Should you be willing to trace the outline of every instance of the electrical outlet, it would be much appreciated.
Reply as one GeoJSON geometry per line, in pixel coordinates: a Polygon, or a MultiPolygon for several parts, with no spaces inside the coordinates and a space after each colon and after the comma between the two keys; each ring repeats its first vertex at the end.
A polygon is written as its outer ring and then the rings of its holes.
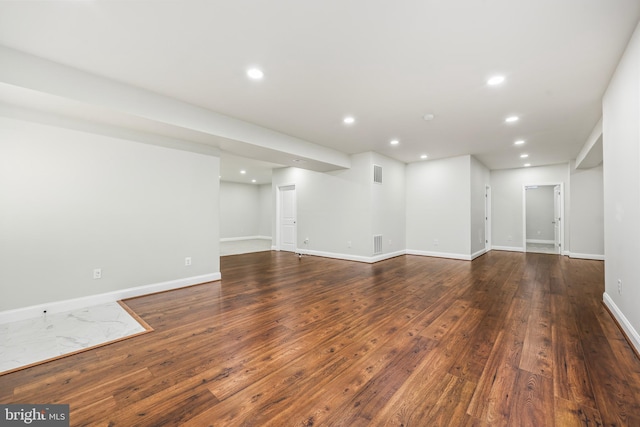
{"type": "Polygon", "coordinates": [[[185,257],[185,266],[190,266],[192,265],[192,261],[191,257],[185,257]]]}
{"type": "Polygon", "coordinates": [[[309,244],[309,237],[306,237],[304,240],[304,244],[307,245],[309,244]]]}
{"type": "Polygon", "coordinates": [[[347,241],[347,248],[351,248],[352,247],[352,243],[351,241],[347,241]]]}
{"type": "Polygon", "coordinates": [[[102,271],[101,273],[101,268],[97,268],[93,270],[93,279],[101,279],[102,271]]]}
{"type": "Polygon", "coordinates": [[[618,286],[618,292],[621,296],[622,292],[622,280],[620,279],[619,278],[617,282],[618,286]]]}
{"type": "Polygon", "coordinates": [[[434,239],[433,244],[433,245],[437,247],[439,245],[439,241],[438,239],[434,239]]]}

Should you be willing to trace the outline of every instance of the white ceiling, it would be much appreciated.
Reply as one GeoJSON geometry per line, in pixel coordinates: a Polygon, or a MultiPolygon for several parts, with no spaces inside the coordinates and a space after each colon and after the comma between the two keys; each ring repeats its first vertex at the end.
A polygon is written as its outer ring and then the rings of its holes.
{"type": "MultiPolygon", "coordinates": [[[[575,158],[601,116],[601,99],[616,65],[640,17],[640,0],[413,0],[395,1],[355,0],[303,1],[297,0],[55,1],[0,1],[0,44],[78,69],[170,97],[291,136],[350,154],[372,150],[407,163],[418,161],[423,153],[434,159],[471,153],[491,169],[522,167],[521,152],[528,152],[531,165],[561,163],[575,158]],[[249,66],[260,66],[266,75],[262,81],[250,81],[245,74],[249,66]],[[507,80],[499,87],[489,87],[485,81],[494,74],[503,74],[507,80]],[[521,118],[516,124],[504,124],[504,118],[515,113],[521,118]],[[348,126],[341,123],[345,115],[353,115],[357,122],[348,126]],[[436,115],[432,122],[421,119],[426,112],[436,115]],[[526,145],[513,147],[516,139],[525,139],[526,145]],[[394,137],[401,142],[395,147],[388,145],[394,137]]],[[[223,152],[221,174],[230,176],[243,162],[237,156],[227,155],[232,168],[226,171],[223,152]]],[[[255,163],[255,167],[267,170],[275,165],[290,162],[291,156],[281,162],[255,163]]],[[[242,156],[261,159],[259,151],[242,150],[242,156]]]]}

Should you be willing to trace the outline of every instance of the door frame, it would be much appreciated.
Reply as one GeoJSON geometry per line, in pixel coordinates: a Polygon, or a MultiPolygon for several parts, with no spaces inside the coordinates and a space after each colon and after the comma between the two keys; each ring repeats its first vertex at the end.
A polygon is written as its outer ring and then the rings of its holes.
{"type": "MultiPolygon", "coordinates": [[[[281,195],[284,188],[293,187],[293,191],[297,191],[296,186],[295,184],[283,184],[277,186],[276,197],[276,239],[275,250],[280,252],[281,248],[281,195]]],[[[295,244],[294,252],[298,253],[297,242],[297,192],[296,193],[296,208],[295,206],[296,214],[296,221],[294,229],[295,239],[295,244]]]]}
{"type": "Polygon", "coordinates": [[[561,226],[563,225],[564,217],[562,210],[563,203],[562,194],[560,186],[553,186],[554,208],[554,244],[557,249],[559,254],[563,254],[563,249],[561,237],[562,235],[562,230],[561,226]],[[556,192],[556,188],[559,188],[557,195],[556,192]],[[558,214],[556,217],[556,213],[558,214]]]}
{"type": "MultiPolygon", "coordinates": [[[[522,185],[522,246],[522,251],[526,253],[526,195],[527,187],[538,186],[536,187],[545,186],[555,187],[559,185],[560,191],[560,210],[559,241],[559,250],[558,255],[565,255],[565,225],[564,227],[565,219],[565,203],[564,182],[554,182],[546,183],[530,183],[522,185]]],[[[555,190],[554,192],[554,200],[555,198],[555,190]]]]}
{"type": "Polygon", "coordinates": [[[492,243],[491,234],[491,188],[488,184],[485,187],[485,251],[487,252],[491,250],[492,243]]]}

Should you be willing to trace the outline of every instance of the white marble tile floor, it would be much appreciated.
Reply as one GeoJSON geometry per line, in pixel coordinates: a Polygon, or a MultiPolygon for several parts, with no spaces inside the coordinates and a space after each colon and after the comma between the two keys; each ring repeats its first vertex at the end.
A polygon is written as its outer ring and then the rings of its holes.
{"type": "Polygon", "coordinates": [[[114,302],[61,313],[43,315],[37,318],[8,323],[0,324],[0,374],[30,365],[121,339],[128,336],[148,331],[118,303],[114,302]]]}

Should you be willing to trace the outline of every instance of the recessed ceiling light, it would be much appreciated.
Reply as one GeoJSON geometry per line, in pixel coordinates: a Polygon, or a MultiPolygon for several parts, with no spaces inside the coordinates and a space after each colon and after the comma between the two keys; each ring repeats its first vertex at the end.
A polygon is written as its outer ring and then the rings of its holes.
{"type": "Polygon", "coordinates": [[[400,142],[396,139],[392,140],[390,142],[391,145],[398,145],[399,143],[400,142]]]}
{"type": "Polygon", "coordinates": [[[264,75],[263,71],[257,68],[252,68],[248,70],[247,71],[247,75],[252,79],[257,80],[262,79],[264,75]]]}
{"type": "Polygon", "coordinates": [[[423,154],[419,157],[422,159],[427,159],[428,156],[425,154],[423,154]]]}
{"type": "Polygon", "coordinates": [[[497,75],[492,77],[487,81],[487,84],[493,86],[498,85],[504,82],[505,78],[505,77],[501,75],[497,75]]]}
{"type": "Polygon", "coordinates": [[[256,179],[252,179],[251,181],[252,183],[256,183],[256,179]]]}
{"type": "Polygon", "coordinates": [[[510,116],[505,119],[505,122],[510,123],[511,123],[515,122],[519,120],[519,117],[517,116],[510,116]]]}
{"type": "Polygon", "coordinates": [[[242,174],[246,174],[246,170],[240,170],[241,175],[242,174]]]}
{"type": "Polygon", "coordinates": [[[521,145],[525,143],[525,141],[523,140],[518,140],[514,142],[514,145],[521,145]]]}
{"type": "Polygon", "coordinates": [[[355,122],[355,118],[351,116],[348,116],[344,118],[343,121],[345,124],[351,124],[355,122]]]}
{"type": "Polygon", "coordinates": [[[434,119],[435,115],[431,113],[428,113],[424,115],[423,118],[425,121],[430,121],[434,119]]]}
{"type": "Polygon", "coordinates": [[[526,158],[530,155],[526,154],[522,154],[521,153],[520,158],[526,158]]]}
{"type": "Polygon", "coordinates": [[[524,167],[529,167],[532,165],[530,163],[526,163],[525,162],[524,167]]]}

